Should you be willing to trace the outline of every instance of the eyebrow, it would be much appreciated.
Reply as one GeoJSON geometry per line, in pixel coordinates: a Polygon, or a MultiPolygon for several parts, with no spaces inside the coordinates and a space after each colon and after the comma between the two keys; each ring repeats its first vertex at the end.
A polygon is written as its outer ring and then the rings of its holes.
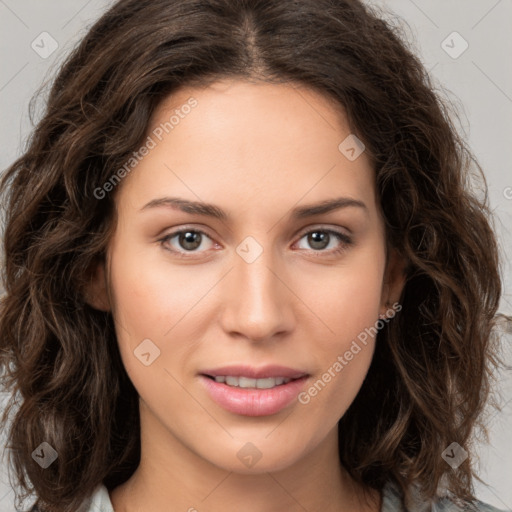
{"type": "MultiPolygon", "coordinates": [[[[224,221],[229,220],[229,215],[223,210],[216,205],[174,197],[163,197],[152,200],[142,207],[141,211],[159,207],[165,207],[182,211],[186,213],[202,215],[212,217],[224,221]]],[[[338,209],[350,207],[356,207],[369,211],[365,203],[359,200],[347,197],[340,197],[332,199],[326,200],[321,202],[304,206],[294,208],[291,212],[292,219],[301,219],[330,212],[338,209]]]]}

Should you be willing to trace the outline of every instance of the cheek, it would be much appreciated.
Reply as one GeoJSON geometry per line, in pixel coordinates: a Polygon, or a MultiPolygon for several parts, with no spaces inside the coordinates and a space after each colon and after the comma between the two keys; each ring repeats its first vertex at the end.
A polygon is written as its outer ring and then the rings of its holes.
{"type": "Polygon", "coordinates": [[[116,318],[121,328],[125,326],[133,340],[153,337],[159,340],[165,339],[166,335],[194,306],[207,289],[208,281],[214,282],[213,276],[205,280],[199,277],[191,278],[191,273],[178,266],[169,265],[168,261],[160,255],[152,246],[137,251],[123,250],[120,245],[113,254],[112,263],[111,285],[114,296],[116,318]]]}
{"type": "Polygon", "coordinates": [[[355,252],[338,266],[327,269],[317,269],[313,272],[302,272],[297,279],[297,287],[298,293],[310,307],[320,321],[321,329],[323,335],[318,338],[321,346],[327,351],[338,350],[346,350],[346,346],[366,328],[375,324],[379,317],[381,303],[382,285],[385,260],[385,255],[380,246],[376,245],[367,249],[355,252]]]}
{"type": "Polygon", "coordinates": [[[127,251],[118,246],[112,256],[111,277],[111,288],[113,297],[117,339],[123,365],[131,381],[141,397],[161,410],[168,410],[171,405],[178,406],[184,413],[190,405],[176,380],[176,368],[180,368],[190,344],[179,343],[179,340],[189,340],[184,334],[194,313],[185,316],[197,300],[198,291],[193,292],[193,283],[187,283],[179,269],[171,274],[156,263],[148,261],[147,252],[141,251],[127,251]],[[168,342],[172,340],[172,351],[168,342]]]}
{"type": "Polygon", "coordinates": [[[376,328],[379,314],[380,292],[378,274],[371,278],[367,272],[365,277],[353,276],[340,280],[341,290],[333,294],[334,301],[325,303],[322,309],[322,319],[329,327],[331,332],[326,336],[317,336],[313,353],[316,360],[318,373],[299,398],[299,402],[311,410],[315,410],[325,418],[326,425],[333,425],[342,417],[358,393],[366,376],[374,353],[376,328]]]}
{"type": "Polygon", "coordinates": [[[318,373],[299,401],[305,405],[310,404],[326,410],[335,419],[341,417],[357,394],[365,378],[373,356],[379,317],[385,254],[378,245],[366,251],[360,251],[352,258],[347,258],[343,265],[330,272],[328,278],[319,274],[304,284],[303,293],[309,288],[308,300],[312,310],[318,313],[324,335],[319,336],[320,329],[310,335],[316,340],[314,352],[318,373]]]}
{"type": "Polygon", "coordinates": [[[117,339],[124,367],[141,396],[150,396],[152,390],[167,386],[179,394],[179,387],[173,377],[180,379],[181,371],[187,367],[187,360],[197,345],[192,341],[201,339],[200,332],[204,325],[209,301],[201,300],[216,283],[219,277],[206,264],[203,269],[170,264],[168,258],[152,245],[132,249],[137,245],[124,236],[112,246],[110,283],[113,297],[117,339]],[[148,352],[150,364],[146,366],[139,356],[148,352]]]}

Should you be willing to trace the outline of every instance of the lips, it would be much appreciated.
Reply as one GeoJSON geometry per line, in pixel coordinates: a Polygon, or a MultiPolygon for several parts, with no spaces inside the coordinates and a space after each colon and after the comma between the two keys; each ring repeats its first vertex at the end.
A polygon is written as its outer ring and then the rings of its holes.
{"type": "Polygon", "coordinates": [[[276,414],[294,402],[308,380],[309,374],[297,369],[276,365],[270,365],[258,368],[242,365],[237,365],[205,370],[199,374],[201,384],[208,395],[218,405],[230,413],[246,416],[264,416],[276,414]],[[244,379],[262,379],[287,379],[282,383],[268,389],[260,389],[252,387],[239,387],[230,385],[222,380],[231,380],[237,377],[244,379]],[[221,379],[225,376],[229,379],[221,379]]]}

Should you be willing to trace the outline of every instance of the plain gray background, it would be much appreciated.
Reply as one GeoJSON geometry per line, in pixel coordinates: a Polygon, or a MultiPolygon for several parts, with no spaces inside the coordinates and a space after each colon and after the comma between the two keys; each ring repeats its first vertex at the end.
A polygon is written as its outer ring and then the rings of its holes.
{"type": "MultiPolygon", "coordinates": [[[[512,0],[367,0],[367,3],[385,8],[387,17],[400,16],[409,41],[429,71],[442,95],[453,101],[458,111],[467,139],[487,177],[491,205],[497,217],[497,229],[504,258],[503,272],[505,288],[500,311],[512,315],[512,171],[512,68],[510,64],[512,52],[512,0]]],[[[43,82],[52,78],[66,55],[111,2],[106,0],[0,0],[0,40],[1,62],[0,82],[1,132],[0,170],[7,168],[20,153],[31,127],[28,116],[28,101],[43,82]],[[57,45],[56,51],[47,55],[57,45]]],[[[504,371],[498,381],[499,402],[503,405],[503,411],[490,416],[490,444],[477,444],[476,451],[480,458],[479,474],[490,486],[485,487],[476,482],[477,494],[480,499],[502,509],[512,509],[512,374],[504,371]]],[[[0,512],[13,511],[14,494],[10,486],[4,458],[0,468],[0,512]]],[[[507,362],[512,363],[510,346],[512,337],[508,334],[504,339],[507,362]]]]}

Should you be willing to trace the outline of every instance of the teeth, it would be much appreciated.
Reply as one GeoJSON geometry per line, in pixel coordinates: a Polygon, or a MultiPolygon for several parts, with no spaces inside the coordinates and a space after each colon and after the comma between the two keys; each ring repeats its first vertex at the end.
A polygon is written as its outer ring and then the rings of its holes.
{"type": "Polygon", "coordinates": [[[215,376],[215,382],[224,383],[230,386],[236,387],[247,388],[269,389],[289,382],[293,379],[281,377],[256,379],[240,376],[215,376]]]}

